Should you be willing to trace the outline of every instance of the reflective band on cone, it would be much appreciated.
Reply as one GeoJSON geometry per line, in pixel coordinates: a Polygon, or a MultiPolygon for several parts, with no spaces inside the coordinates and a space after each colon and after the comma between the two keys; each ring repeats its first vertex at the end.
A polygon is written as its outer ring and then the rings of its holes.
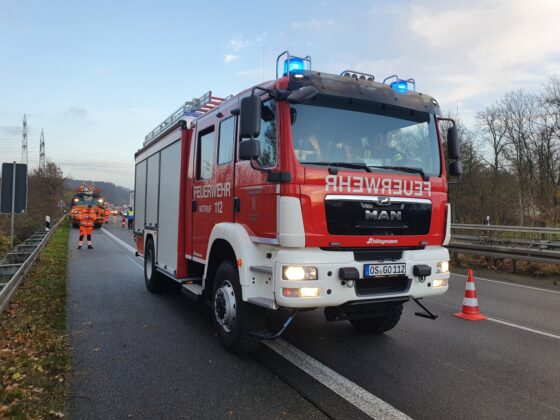
{"type": "Polygon", "coordinates": [[[469,268],[468,275],[462,307],[462,311],[453,315],[459,317],[469,320],[483,320],[488,318],[480,313],[475,286],[473,272],[469,268]]]}

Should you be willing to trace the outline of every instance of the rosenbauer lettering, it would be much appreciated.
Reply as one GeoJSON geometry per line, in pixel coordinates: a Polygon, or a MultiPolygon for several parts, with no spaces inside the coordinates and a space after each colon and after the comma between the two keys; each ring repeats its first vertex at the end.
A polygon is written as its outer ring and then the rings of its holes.
{"type": "Polygon", "coordinates": [[[366,178],[358,176],[346,176],[328,175],[325,179],[325,188],[326,192],[343,192],[361,194],[366,193],[370,195],[375,194],[402,196],[421,197],[425,195],[431,196],[431,186],[430,182],[400,179],[376,178],[366,178]]]}

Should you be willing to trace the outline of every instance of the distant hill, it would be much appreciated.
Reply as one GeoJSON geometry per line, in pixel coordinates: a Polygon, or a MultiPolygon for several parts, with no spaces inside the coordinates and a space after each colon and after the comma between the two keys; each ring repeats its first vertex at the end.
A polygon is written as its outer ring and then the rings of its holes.
{"type": "Polygon", "coordinates": [[[65,187],[73,191],[85,182],[89,184],[92,183],[98,188],[100,188],[105,201],[119,206],[125,204],[129,204],[129,194],[131,190],[122,186],[118,186],[113,183],[87,180],[81,180],[67,179],[65,182],[65,187]]]}

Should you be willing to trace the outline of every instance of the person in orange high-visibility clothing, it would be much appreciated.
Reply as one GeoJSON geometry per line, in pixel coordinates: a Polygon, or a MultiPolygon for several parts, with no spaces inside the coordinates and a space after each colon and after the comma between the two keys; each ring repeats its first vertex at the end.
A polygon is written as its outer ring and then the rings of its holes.
{"type": "Polygon", "coordinates": [[[107,207],[105,207],[104,211],[105,219],[104,217],[104,222],[106,225],[109,221],[110,215],[110,209],[107,207]]]}
{"type": "Polygon", "coordinates": [[[80,233],[79,240],[78,249],[82,248],[84,236],[87,236],[88,245],[88,249],[93,249],[92,240],[92,235],[94,223],[96,216],[95,212],[92,207],[92,205],[88,205],[87,208],[82,209],[79,214],[80,228],[80,233]]]}

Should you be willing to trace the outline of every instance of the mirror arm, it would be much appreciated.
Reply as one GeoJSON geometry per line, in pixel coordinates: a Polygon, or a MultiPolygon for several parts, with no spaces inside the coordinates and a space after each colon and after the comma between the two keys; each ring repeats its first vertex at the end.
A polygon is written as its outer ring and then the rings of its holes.
{"type": "Polygon", "coordinates": [[[252,88],[251,95],[255,95],[255,92],[257,89],[270,94],[271,96],[275,91],[275,89],[269,89],[258,86],[256,86],[252,88]]]}
{"type": "Polygon", "coordinates": [[[254,86],[252,90],[252,95],[255,95],[255,90],[260,90],[269,94],[271,98],[275,99],[276,100],[285,100],[289,95],[293,91],[285,90],[269,89],[258,86],[254,86]]]}
{"type": "Polygon", "coordinates": [[[437,117],[435,118],[439,121],[447,121],[451,122],[453,126],[456,126],[456,124],[455,120],[451,118],[441,117],[437,117]]]}
{"type": "Polygon", "coordinates": [[[255,159],[251,159],[250,162],[251,168],[253,169],[267,174],[267,182],[275,183],[290,182],[292,179],[290,172],[275,172],[270,169],[264,169],[259,163],[257,166],[255,159]]]}
{"type": "Polygon", "coordinates": [[[256,164],[256,160],[254,159],[250,159],[250,165],[252,169],[262,172],[267,173],[271,171],[268,169],[263,168],[260,164],[256,164]]]}

